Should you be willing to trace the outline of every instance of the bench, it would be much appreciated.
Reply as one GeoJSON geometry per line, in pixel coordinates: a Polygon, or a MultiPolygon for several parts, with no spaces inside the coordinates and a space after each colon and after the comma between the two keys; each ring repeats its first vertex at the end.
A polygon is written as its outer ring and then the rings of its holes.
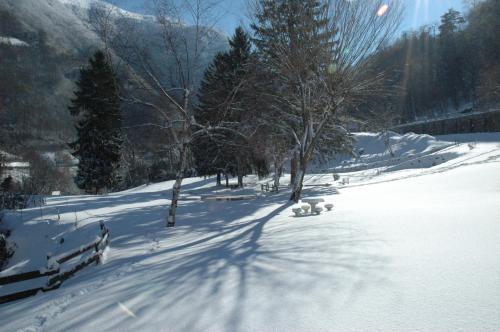
{"type": "Polygon", "coordinates": [[[349,184],[349,178],[342,178],[342,181],[340,183],[343,185],[349,184]]]}
{"type": "Polygon", "coordinates": [[[277,186],[273,184],[270,185],[270,183],[266,183],[264,184],[260,184],[261,188],[261,192],[262,191],[270,192],[268,191],[274,192],[278,192],[279,190],[278,186],[277,186]]]}

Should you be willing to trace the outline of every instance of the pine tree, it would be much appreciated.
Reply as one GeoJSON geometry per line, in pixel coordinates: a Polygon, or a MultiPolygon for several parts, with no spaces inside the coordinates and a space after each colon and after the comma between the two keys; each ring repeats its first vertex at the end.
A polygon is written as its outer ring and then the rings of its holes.
{"type": "MultiPolygon", "coordinates": [[[[249,95],[245,89],[245,79],[249,72],[249,64],[251,57],[251,44],[249,38],[242,28],[238,26],[233,37],[229,40],[230,50],[225,53],[220,53],[214,58],[213,62],[206,71],[201,86],[199,96],[199,105],[195,115],[198,123],[208,126],[224,123],[226,127],[231,127],[235,132],[239,131],[244,123],[248,124],[248,119],[250,107],[248,100],[249,95]]],[[[195,143],[193,149],[199,174],[205,175],[223,172],[226,173],[237,174],[239,185],[242,185],[242,177],[251,167],[253,161],[251,149],[247,142],[238,135],[228,131],[217,135],[200,137],[195,143]]]]}
{"type": "Polygon", "coordinates": [[[121,119],[119,93],[116,75],[102,51],[98,51],[89,59],[90,67],[81,69],[80,78],[77,82],[77,91],[69,109],[72,115],[80,117],[77,127],[77,140],[69,145],[74,150],[73,155],[79,160],[78,171],[75,181],[79,188],[85,190],[86,193],[98,193],[102,188],[113,189],[119,180],[117,173],[121,156],[122,137],[121,132],[121,119]]]}
{"type": "Polygon", "coordinates": [[[464,68],[465,60],[463,56],[464,53],[461,47],[464,43],[460,41],[461,34],[458,33],[461,25],[465,23],[464,19],[458,11],[451,9],[441,17],[441,23],[439,27],[439,41],[440,49],[439,76],[442,82],[444,93],[451,101],[454,107],[458,108],[461,101],[461,93],[465,95],[464,76],[464,68]]]}

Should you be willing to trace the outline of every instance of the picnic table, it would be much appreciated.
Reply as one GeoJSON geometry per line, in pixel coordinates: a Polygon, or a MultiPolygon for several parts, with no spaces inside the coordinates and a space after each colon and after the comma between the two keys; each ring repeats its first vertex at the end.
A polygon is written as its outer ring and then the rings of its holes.
{"type": "Polygon", "coordinates": [[[306,199],[302,199],[302,202],[309,204],[311,207],[311,211],[316,211],[316,205],[320,203],[324,202],[324,199],[320,198],[310,198],[306,199]]]}

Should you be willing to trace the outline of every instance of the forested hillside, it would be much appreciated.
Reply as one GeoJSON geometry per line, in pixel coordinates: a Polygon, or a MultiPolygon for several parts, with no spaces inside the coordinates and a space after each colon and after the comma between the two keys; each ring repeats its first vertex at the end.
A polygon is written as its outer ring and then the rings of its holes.
{"type": "MultiPolygon", "coordinates": [[[[20,149],[19,145],[37,147],[56,144],[65,144],[74,137],[74,122],[69,113],[67,108],[73,95],[74,85],[79,75],[79,70],[96,49],[105,47],[99,29],[99,15],[101,10],[110,15],[110,23],[139,46],[146,48],[157,66],[167,66],[173,59],[158,51],[158,27],[153,18],[129,13],[100,1],[89,1],[9,0],[0,2],[0,95],[0,141],[3,149],[15,152],[20,149]],[[17,44],[11,40],[18,40],[17,44]]],[[[134,67],[121,66],[120,57],[130,57],[125,46],[119,44],[121,36],[116,35],[109,45],[116,60],[116,68],[126,89],[134,67]]],[[[150,121],[152,114],[138,105],[130,105],[124,104],[122,108],[126,125],[150,121]]],[[[227,47],[226,37],[214,31],[212,35],[215,41],[208,47],[203,50],[202,61],[206,64],[210,61],[214,53],[227,47]]],[[[138,129],[130,133],[132,142],[137,134],[147,141],[141,143],[148,145],[147,136],[138,129]]],[[[189,32],[190,26],[182,26],[178,28],[189,32]]]]}
{"type": "Polygon", "coordinates": [[[394,43],[387,46],[374,55],[374,71],[385,71],[387,80],[383,83],[391,90],[391,94],[384,96],[382,100],[369,105],[365,110],[373,114],[389,113],[391,118],[405,122],[428,116],[433,116],[476,108],[485,108],[497,105],[500,100],[500,2],[495,0],[486,0],[471,6],[470,11],[463,13],[451,9],[441,17],[441,21],[437,25],[425,26],[419,30],[405,33],[394,43]]]}
{"type": "MultiPolygon", "coordinates": [[[[0,3],[0,151],[14,155],[10,160],[39,161],[41,155],[49,153],[65,154],[67,159],[70,151],[67,144],[75,139],[77,119],[71,117],[68,107],[74,95],[81,68],[86,65],[90,56],[98,49],[104,49],[111,56],[121,90],[121,108],[124,132],[123,169],[127,185],[163,180],[172,175],[175,156],[166,148],[165,133],[155,127],[147,126],[142,124],[159,123],[159,113],[143,104],[133,102],[130,98],[133,89],[135,98],[149,100],[157,98],[144,92],[149,78],[142,68],[144,57],[148,57],[148,65],[161,69],[156,76],[167,86],[172,87],[172,73],[168,70],[175,61],[173,55],[165,51],[162,38],[165,27],[173,34],[186,37],[186,42],[191,44],[198,31],[189,25],[173,22],[167,27],[158,23],[153,16],[146,16],[129,12],[99,0],[82,1],[78,0],[7,0],[0,3]],[[105,26],[109,28],[108,35],[102,31],[105,26]],[[140,55],[132,50],[141,49],[140,55]]],[[[196,86],[201,79],[205,65],[209,63],[216,52],[227,48],[227,37],[207,27],[206,37],[200,38],[198,68],[193,74],[193,82],[196,86]]],[[[47,166],[54,163],[53,167],[61,161],[51,160],[47,166]]],[[[66,168],[73,163],[64,162],[66,168]]],[[[67,182],[73,182],[69,174],[67,182]]]]}

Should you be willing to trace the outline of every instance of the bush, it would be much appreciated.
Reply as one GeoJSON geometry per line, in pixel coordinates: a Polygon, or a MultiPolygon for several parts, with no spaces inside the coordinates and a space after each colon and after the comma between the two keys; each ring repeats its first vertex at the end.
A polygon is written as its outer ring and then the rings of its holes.
{"type": "Polygon", "coordinates": [[[30,163],[30,176],[24,179],[23,182],[22,191],[27,194],[44,195],[49,195],[54,191],[60,191],[66,193],[74,193],[78,191],[73,181],[73,178],[69,169],[65,168],[57,167],[54,161],[39,155],[36,151],[27,151],[24,156],[24,159],[30,163]]]}
{"type": "Polygon", "coordinates": [[[13,254],[13,250],[9,248],[6,237],[4,234],[0,234],[0,269],[6,264],[8,260],[13,254]]]}

